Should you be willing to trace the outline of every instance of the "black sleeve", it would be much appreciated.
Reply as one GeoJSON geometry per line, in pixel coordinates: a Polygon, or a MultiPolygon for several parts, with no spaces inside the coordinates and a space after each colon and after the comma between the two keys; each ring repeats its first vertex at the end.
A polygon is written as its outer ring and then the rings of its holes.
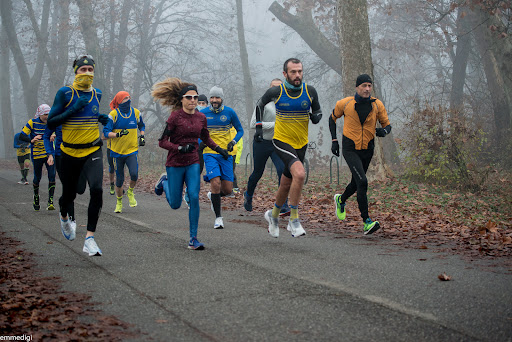
{"type": "Polygon", "coordinates": [[[318,114],[322,113],[319,101],[318,96],[316,89],[312,86],[308,85],[307,88],[309,94],[311,98],[312,102],[311,106],[311,110],[313,114],[318,114]]]}
{"type": "Polygon", "coordinates": [[[337,139],[336,128],[336,123],[332,117],[332,115],[330,115],[329,118],[329,130],[331,134],[331,138],[334,140],[335,139],[337,139]]]}
{"type": "Polygon", "coordinates": [[[262,116],[264,111],[264,107],[269,103],[279,96],[280,92],[280,86],[274,86],[276,87],[269,88],[265,93],[258,101],[256,105],[256,122],[261,122],[262,120],[262,116]]]}
{"type": "Polygon", "coordinates": [[[18,140],[25,142],[26,142],[30,143],[31,141],[30,137],[24,133],[22,133],[18,136],[18,140]]]}

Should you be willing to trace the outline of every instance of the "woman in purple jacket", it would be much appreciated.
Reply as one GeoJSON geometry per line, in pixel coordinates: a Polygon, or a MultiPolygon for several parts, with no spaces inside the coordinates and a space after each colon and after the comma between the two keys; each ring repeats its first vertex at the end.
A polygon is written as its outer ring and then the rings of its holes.
{"type": "Polygon", "coordinates": [[[210,137],[205,115],[196,110],[198,96],[197,87],[191,83],[184,82],[177,78],[169,78],[161,82],[154,84],[152,92],[152,96],[163,105],[171,108],[172,112],[167,120],[165,129],[159,140],[159,146],[167,150],[166,173],[162,174],[155,187],[155,192],[158,196],[165,192],[167,200],[172,209],[180,208],[182,201],[183,183],[187,185],[190,202],[189,218],[190,238],[188,248],[196,250],[204,249],[204,245],[197,240],[197,234],[199,215],[200,170],[198,152],[198,139],[202,140],[206,145],[227,158],[229,157],[228,152],[217,145],[210,137]]]}

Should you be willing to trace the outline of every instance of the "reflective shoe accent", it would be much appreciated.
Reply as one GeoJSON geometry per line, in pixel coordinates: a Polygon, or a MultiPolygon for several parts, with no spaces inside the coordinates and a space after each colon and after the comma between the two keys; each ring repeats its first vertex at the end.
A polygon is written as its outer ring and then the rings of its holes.
{"type": "Polygon", "coordinates": [[[303,228],[300,222],[299,218],[295,218],[297,219],[289,220],[289,221],[287,229],[288,230],[291,232],[292,237],[297,237],[304,236],[306,235],[306,231],[303,228]]]}
{"type": "Polygon", "coordinates": [[[279,230],[278,223],[279,219],[277,218],[273,218],[272,215],[272,210],[267,210],[264,215],[264,216],[268,223],[269,224],[268,229],[268,233],[273,237],[278,238],[279,236],[279,230]]]}
{"type": "Polygon", "coordinates": [[[211,199],[211,192],[209,192],[208,191],[207,196],[210,201],[211,205],[211,209],[214,214],[215,212],[214,207],[212,202],[211,199]]]}
{"type": "Polygon", "coordinates": [[[164,180],[165,181],[167,181],[167,174],[165,171],[164,174],[163,172],[155,185],[155,189],[154,190],[156,195],[161,196],[164,190],[163,185],[164,180]]]}
{"type": "Polygon", "coordinates": [[[339,220],[345,220],[346,216],[345,204],[340,203],[341,194],[336,194],[334,195],[335,209],[336,215],[339,220]]]}
{"type": "Polygon", "coordinates": [[[89,256],[101,256],[102,252],[99,248],[94,239],[94,236],[86,237],[83,248],[83,252],[88,253],[89,256]]]}
{"type": "Polygon", "coordinates": [[[51,196],[48,201],[48,202],[46,210],[55,210],[55,208],[53,203],[53,199],[51,196]]]}
{"type": "Polygon", "coordinates": [[[34,195],[33,198],[33,207],[35,211],[39,211],[40,210],[39,195],[34,195]]]}
{"type": "Polygon", "coordinates": [[[188,209],[190,209],[190,203],[189,196],[187,190],[188,190],[186,187],[183,195],[183,200],[187,205],[188,209]]]}
{"type": "Polygon", "coordinates": [[[236,194],[240,193],[240,189],[238,188],[233,188],[233,193],[236,194]]]}
{"type": "Polygon", "coordinates": [[[369,218],[368,217],[364,223],[363,231],[365,235],[371,234],[378,230],[380,227],[380,225],[378,221],[374,221],[374,222],[369,218]]]}
{"type": "Polygon", "coordinates": [[[133,189],[128,188],[127,195],[129,202],[129,206],[131,207],[135,207],[137,206],[137,202],[134,197],[133,189]]]}
{"type": "Polygon", "coordinates": [[[114,195],[115,193],[115,186],[114,184],[110,184],[110,189],[109,191],[110,195],[114,195]]]}
{"type": "Polygon", "coordinates": [[[122,201],[122,197],[117,199],[116,207],[114,211],[116,213],[122,213],[123,204],[122,201]]]}
{"type": "Polygon", "coordinates": [[[215,229],[222,229],[224,228],[223,217],[218,217],[215,219],[214,228],[215,229]]]}
{"type": "Polygon", "coordinates": [[[287,203],[285,203],[281,208],[279,215],[280,216],[286,216],[290,215],[291,211],[291,209],[287,203]]]}
{"type": "Polygon", "coordinates": [[[71,223],[70,219],[65,220],[65,221],[60,218],[61,230],[61,231],[63,235],[67,240],[72,241],[75,239],[76,235],[76,227],[75,225],[75,229],[71,223]]]}
{"type": "Polygon", "coordinates": [[[204,249],[204,245],[198,241],[196,237],[192,237],[188,245],[188,249],[197,250],[202,250],[204,249]]]}
{"type": "Polygon", "coordinates": [[[253,210],[252,203],[252,196],[249,196],[247,192],[244,192],[243,197],[244,195],[244,207],[246,211],[251,211],[253,210]]]}

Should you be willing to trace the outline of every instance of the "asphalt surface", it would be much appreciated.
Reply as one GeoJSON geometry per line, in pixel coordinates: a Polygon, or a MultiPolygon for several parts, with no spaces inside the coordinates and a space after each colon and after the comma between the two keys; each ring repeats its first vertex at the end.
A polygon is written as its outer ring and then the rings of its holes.
{"type": "MultiPolygon", "coordinates": [[[[135,191],[139,205],[131,209],[125,196],[123,214],[114,214],[115,198],[104,191],[104,203],[95,238],[103,253],[102,257],[90,257],[82,252],[88,199],[88,194],[77,197],[76,206],[78,228],[76,241],[67,241],[61,234],[57,211],[33,211],[30,187],[16,184],[20,172],[0,169],[0,230],[24,243],[24,248],[34,253],[45,275],[62,277],[64,290],[90,294],[100,310],[132,324],[144,333],[133,340],[177,341],[512,341],[512,269],[494,265],[493,261],[467,262],[460,257],[424,250],[403,249],[380,239],[378,233],[358,239],[346,239],[312,236],[293,238],[286,230],[285,220],[281,220],[281,236],[277,239],[268,236],[265,220],[243,215],[243,210],[224,213],[225,230],[213,230],[214,215],[208,204],[202,203],[198,238],[207,248],[202,251],[188,251],[188,211],[186,206],[173,211],[163,197],[135,191]],[[444,272],[451,276],[452,281],[440,281],[437,276],[444,272]]],[[[47,179],[41,182],[41,204],[47,201],[47,179]]],[[[62,190],[57,181],[56,199],[62,190]]]]}

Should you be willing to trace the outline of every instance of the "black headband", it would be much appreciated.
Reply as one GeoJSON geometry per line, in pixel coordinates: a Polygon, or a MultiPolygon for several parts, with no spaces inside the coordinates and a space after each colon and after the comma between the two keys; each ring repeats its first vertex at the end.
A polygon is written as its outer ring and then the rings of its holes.
{"type": "Polygon", "coordinates": [[[194,85],[188,85],[181,89],[179,94],[180,96],[181,97],[187,93],[187,92],[192,90],[197,92],[197,87],[194,85]]]}

